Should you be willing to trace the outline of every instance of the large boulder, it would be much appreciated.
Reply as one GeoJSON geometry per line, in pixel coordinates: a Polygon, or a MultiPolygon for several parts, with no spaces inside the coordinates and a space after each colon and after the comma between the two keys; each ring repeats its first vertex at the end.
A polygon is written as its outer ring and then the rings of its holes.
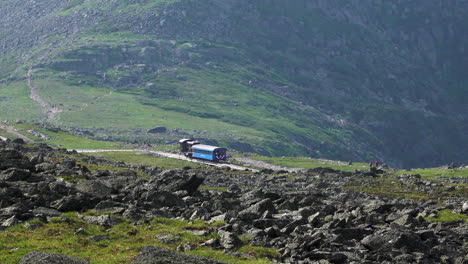
{"type": "Polygon", "coordinates": [[[13,149],[4,149],[0,150],[0,170],[5,170],[9,168],[11,168],[26,169],[31,171],[34,170],[34,164],[31,163],[28,158],[23,155],[22,153],[17,150],[13,149]]]}
{"type": "Polygon", "coordinates": [[[0,209],[0,219],[3,218],[9,218],[12,216],[17,216],[17,217],[24,214],[29,213],[30,209],[25,205],[21,203],[16,203],[16,204],[3,208],[0,209]]]}
{"type": "Polygon", "coordinates": [[[43,207],[38,207],[34,209],[33,208],[32,213],[36,216],[52,217],[56,217],[61,215],[62,213],[59,211],[55,209],[43,207]]]}
{"type": "Polygon", "coordinates": [[[220,243],[222,247],[229,250],[230,249],[236,248],[241,246],[242,244],[241,240],[233,233],[232,232],[224,231],[223,232],[222,230],[217,233],[220,235],[220,243]]]}
{"type": "Polygon", "coordinates": [[[101,182],[96,180],[82,180],[77,183],[75,187],[78,191],[92,195],[101,198],[110,195],[113,191],[114,190],[101,182]]]}
{"type": "Polygon", "coordinates": [[[35,165],[35,168],[37,172],[47,172],[55,170],[55,164],[48,162],[43,162],[35,165]]]}
{"type": "Polygon", "coordinates": [[[99,181],[108,186],[114,189],[119,190],[134,183],[139,179],[136,175],[130,175],[122,176],[112,175],[110,176],[104,176],[99,178],[99,181]]]}
{"type": "Polygon", "coordinates": [[[83,217],[84,220],[90,224],[99,225],[108,228],[112,226],[118,225],[121,221],[117,218],[113,217],[109,215],[101,215],[99,216],[87,216],[83,217]]]}
{"type": "Polygon", "coordinates": [[[52,202],[50,206],[62,212],[73,211],[79,211],[94,208],[94,207],[99,201],[94,200],[89,197],[85,195],[71,195],[63,197],[58,200],[52,202]]]}
{"type": "Polygon", "coordinates": [[[23,169],[14,168],[10,168],[6,170],[5,170],[0,173],[0,180],[9,181],[26,181],[30,176],[31,178],[31,173],[29,170],[23,169]]]}
{"type": "Polygon", "coordinates": [[[372,251],[389,251],[395,249],[405,250],[409,252],[423,252],[426,250],[425,246],[422,242],[420,236],[416,234],[409,231],[404,231],[389,229],[391,230],[383,230],[374,234],[364,237],[361,242],[362,245],[372,251]]]}
{"type": "Polygon", "coordinates": [[[170,170],[168,171],[164,171],[159,174],[152,182],[154,182],[158,189],[166,191],[173,192],[184,190],[188,192],[189,195],[192,195],[199,187],[204,181],[204,178],[199,176],[194,173],[190,174],[180,173],[176,173],[176,171],[170,170]]]}
{"type": "Polygon", "coordinates": [[[165,249],[152,246],[147,246],[142,248],[140,252],[130,264],[190,264],[221,264],[225,263],[205,258],[189,255],[182,254],[178,254],[172,251],[165,249]]]}
{"type": "Polygon", "coordinates": [[[141,197],[141,201],[149,205],[153,208],[168,207],[172,207],[177,206],[181,207],[185,206],[185,204],[181,198],[174,194],[170,192],[164,191],[150,190],[152,191],[145,192],[141,197]]]}
{"type": "Polygon", "coordinates": [[[271,199],[267,198],[259,202],[240,212],[238,216],[240,220],[248,221],[252,221],[261,217],[265,212],[269,212],[269,214],[273,214],[277,212],[277,211],[271,199]]]}
{"type": "Polygon", "coordinates": [[[90,264],[87,261],[77,258],[54,253],[49,253],[34,251],[32,251],[27,254],[20,260],[19,264],[75,264],[90,264]]]}
{"type": "Polygon", "coordinates": [[[73,169],[76,165],[76,160],[72,159],[69,159],[65,160],[61,162],[60,161],[59,167],[63,169],[73,169]]]}

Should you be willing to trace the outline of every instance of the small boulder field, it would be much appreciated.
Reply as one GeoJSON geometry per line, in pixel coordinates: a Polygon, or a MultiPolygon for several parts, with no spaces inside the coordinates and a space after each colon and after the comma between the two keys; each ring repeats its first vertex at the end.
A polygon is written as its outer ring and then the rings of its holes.
{"type": "Polygon", "coordinates": [[[265,170],[257,172],[206,167],[196,168],[186,167],[167,170],[143,165],[129,165],[51,147],[44,144],[26,144],[22,142],[0,141],[0,263],[130,263],[135,264],[166,263],[323,263],[433,263],[468,264],[468,177],[461,176],[427,179],[416,174],[397,172],[391,169],[341,171],[329,168],[317,168],[296,172],[265,170]]]}

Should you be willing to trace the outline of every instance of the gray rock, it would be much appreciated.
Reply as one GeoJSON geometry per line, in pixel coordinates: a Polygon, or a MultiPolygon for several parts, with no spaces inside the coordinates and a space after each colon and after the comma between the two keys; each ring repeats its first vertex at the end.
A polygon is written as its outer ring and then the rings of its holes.
{"type": "Polygon", "coordinates": [[[37,164],[43,163],[44,161],[44,157],[42,153],[39,154],[31,158],[30,161],[31,163],[36,165],[37,164]]]}
{"type": "Polygon", "coordinates": [[[92,195],[97,197],[102,198],[111,194],[113,190],[113,189],[109,187],[101,182],[97,180],[80,180],[75,186],[75,187],[78,191],[92,195]]]}
{"type": "Polygon", "coordinates": [[[164,171],[154,178],[154,182],[158,189],[170,192],[175,192],[183,190],[187,191],[189,195],[191,195],[198,190],[199,186],[203,183],[204,179],[196,174],[177,174],[172,170],[168,171],[164,171]]]}
{"type": "Polygon", "coordinates": [[[468,213],[468,201],[466,202],[464,202],[462,206],[462,213],[468,213]]]}
{"type": "Polygon", "coordinates": [[[142,248],[140,252],[130,264],[190,264],[225,264],[225,263],[205,258],[190,255],[180,254],[174,252],[169,250],[152,246],[147,246],[142,248]]]}
{"type": "Polygon", "coordinates": [[[107,228],[119,224],[121,221],[117,218],[113,217],[109,215],[101,215],[99,216],[87,216],[83,217],[84,220],[90,224],[93,224],[103,226],[107,228]]]}
{"type": "Polygon", "coordinates": [[[142,195],[142,200],[146,202],[149,202],[152,208],[169,207],[177,206],[182,207],[185,205],[182,199],[179,197],[170,192],[164,191],[160,191],[152,190],[147,192],[142,195]]]}
{"type": "Polygon", "coordinates": [[[56,209],[62,212],[73,211],[80,211],[85,209],[89,209],[94,207],[93,203],[88,197],[80,195],[74,196],[76,195],[70,195],[62,198],[58,200],[54,201],[50,204],[51,207],[56,209]]]}
{"type": "Polygon", "coordinates": [[[167,233],[163,233],[165,234],[160,234],[156,235],[156,237],[161,243],[166,244],[173,244],[178,242],[181,241],[181,237],[178,235],[171,234],[167,233]]]}
{"type": "Polygon", "coordinates": [[[76,165],[76,160],[72,159],[67,159],[69,160],[65,160],[61,162],[60,162],[59,166],[64,169],[73,169],[76,165]]]}
{"type": "Polygon", "coordinates": [[[104,235],[95,235],[97,236],[93,236],[89,237],[89,240],[96,242],[105,241],[103,240],[110,241],[110,238],[108,236],[104,235]]]}
{"type": "Polygon", "coordinates": [[[54,253],[49,253],[34,251],[32,251],[27,254],[20,260],[19,264],[75,264],[90,264],[87,261],[77,258],[54,253]]]}
{"type": "Polygon", "coordinates": [[[13,168],[11,168],[4,171],[0,174],[0,180],[9,181],[24,181],[31,177],[31,173],[29,170],[23,169],[13,168]]]}
{"type": "Polygon", "coordinates": [[[395,224],[402,226],[411,226],[419,224],[419,222],[412,216],[408,214],[406,215],[404,215],[392,222],[395,224]]]}
{"type": "Polygon", "coordinates": [[[4,227],[9,227],[14,226],[18,224],[19,224],[19,220],[15,217],[17,216],[13,216],[8,219],[4,221],[2,221],[4,222],[0,225],[4,227]]]}
{"type": "Polygon", "coordinates": [[[47,162],[41,162],[43,163],[36,164],[35,167],[36,171],[39,172],[46,172],[51,171],[55,169],[55,164],[47,162]]]}
{"type": "Polygon", "coordinates": [[[15,216],[23,214],[29,212],[29,208],[23,204],[22,203],[18,203],[8,207],[2,208],[0,210],[0,217],[5,218],[3,219],[8,218],[12,216],[15,216]]]}
{"type": "Polygon", "coordinates": [[[390,229],[388,230],[384,230],[378,233],[373,234],[365,237],[361,242],[365,247],[371,250],[378,250],[387,251],[393,249],[403,249],[407,250],[411,252],[417,250],[424,250],[425,246],[422,242],[420,237],[416,234],[409,232],[405,232],[397,230],[390,229]]]}
{"type": "Polygon", "coordinates": [[[10,149],[1,149],[0,152],[0,171],[5,170],[11,168],[26,169],[32,171],[34,170],[34,166],[29,160],[29,159],[20,152],[18,150],[10,149]]]}
{"type": "Polygon", "coordinates": [[[335,239],[335,241],[342,243],[354,239],[358,241],[362,240],[365,236],[372,234],[372,232],[370,229],[358,228],[345,228],[341,229],[337,229],[333,232],[338,235],[335,239]]]}
{"type": "Polygon", "coordinates": [[[134,206],[130,206],[129,208],[124,211],[122,215],[124,218],[136,221],[141,219],[144,215],[144,213],[138,208],[134,206]]]}
{"type": "Polygon", "coordinates": [[[233,184],[229,185],[229,186],[227,190],[227,192],[232,193],[238,193],[242,191],[242,189],[236,184],[233,184]]]}
{"type": "Polygon", "coordinates": [[[267,198],[257,203],[242,211],[238,214],[239,219],[249,222],[259,218],[263,214],[268,211],[271,213],[276,213],[277,211],[271,199],[267,198]]]}
{"type": "Polygon", "coordinates": [[[219,231],[218,233],[220,236],[219,240],[222,247],[226,249],[231,249],[236,248],[241,246],[242,244],[241,240],[234,234],[232,232],[224,231],[219,231]]]}

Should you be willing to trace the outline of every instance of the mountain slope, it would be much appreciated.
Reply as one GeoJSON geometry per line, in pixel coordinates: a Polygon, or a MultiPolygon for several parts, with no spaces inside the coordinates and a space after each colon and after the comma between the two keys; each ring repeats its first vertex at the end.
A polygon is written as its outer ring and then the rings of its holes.
{"type": "MultiPolygon", "coordinates": [[[[2,118],[17,119],[15,107],[17,100],[25,101],[28,93],[18,96],[19,87],[24,87],[26,72],[32,67],[32,82],[47,103],[61,111],[56,117],[44,121],[71,128],[83,128],[99,137],[113,140],[140,141],[169,140],[188,134],[241,150],[276,155],[302,155],[350,160],[379,159],[397,166],[426,166],[454,161],[463,162],[468,153],[463,146],[468,144],[467,99],[468,80],[463,73],[468,67],[465,48],[468,41],[466,12],[468,8],[466,1],[358,1],[269,1],[255,2],[243,1],[185,0],[93,1],[75,0],[44,3],[32,1],[12,1],[0,3],[1,23],[7,26],[0,30],[1,77],[4,81],[0,89],[4,93],[2,118]],[[170,129],[167,135],[146,137],[144,131],[154,126],[164,126],[170,129]]],[[[38,111],[31,109],[28,119],[37,119],[38,111]]]]}

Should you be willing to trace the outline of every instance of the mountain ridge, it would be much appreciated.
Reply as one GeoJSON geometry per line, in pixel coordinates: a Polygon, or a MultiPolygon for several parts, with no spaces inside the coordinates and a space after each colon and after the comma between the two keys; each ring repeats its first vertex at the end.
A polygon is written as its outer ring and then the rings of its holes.
{"type": "MultiPolygon", "coordinates": [[[[35,69],[35,82],[46,87],[56,83],[57,91],[74,91],[83,86],[95,87],[97,93],[113,93],[130,97],[150,111],[155,107],[162,110],[161,115],[150,118],[149,123],[167,123],[169,128],[234,147],[244,142],[243,150],[273,155],[302,155],[350,160],[382,159],[395,166],[428,166],[452,162],[464,163],[467,152],[459,147],[468,143],[467,128],[467,80],[461,72],[468,67],[463,48],[467,42],[463,14],[468,8],[466,2],[423,1],[405,2],[294,1],[286,3],[279,1],[252,3],[245,1],[206,1],[53,1],[47,5],[32,1],[0,4],[0,13],[10,14],[0,19],[11,27],[0,32],[0,53],[5,61],[16,61],[16,65],[29,65],[35,69]],[[164,114],[195,117],[208,123],[207,127],[221,127],[221,132],[180,126],[164,120],[164,114]],[[238,133],[235,140],[225,132],[234,130],[223,125],[235,125],[238,133]],[[31,15],[18,23],[16,9],[31,15]],[[246,132],[243,128],[252,128],[257,131],[246,132]],[[196,102],[207,102],[201,108],[196,102]],[[32,30],[25,30],[33,23],[32,30]]],[[[97,128],[80,121],[65,121],[85,118],[79,111],[65,109],[56,123],[66,127],[84,127],[95,132],[97,128]]],[[[11,84],[25,76],[25,67],[19,66],[1,72],[0,76],[9,76],[11,84]]],[[[140,120],[136,127],[126,127],[123,121],[111,129],[128,131],[111,139],[127,138],[130,130],[150,128],[140,120]]],[[[50,102],[70,109],[79,108],[79,101],[49,97],[50,102]]],[[[95,119],[102,119],[104,111],[97,110],[95,119]]],[[[136,119],[138,114],[124,113],[136,119]]],[[[141,133],[136,140],[144,140],[141,133]]]]}

